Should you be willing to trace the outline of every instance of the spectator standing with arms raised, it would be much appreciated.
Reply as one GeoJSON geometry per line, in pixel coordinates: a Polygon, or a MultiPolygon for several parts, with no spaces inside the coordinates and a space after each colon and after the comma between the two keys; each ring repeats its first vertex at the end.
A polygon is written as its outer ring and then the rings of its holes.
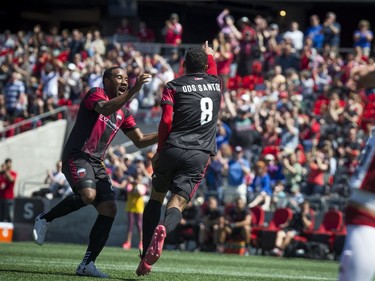
{"type": "Polygon", "coordinates": [[[322,25],[321,25],[319,16],[314,14],[310,18],[310,25],[307,29],[305,33],[305,37],[307,38],[311,38],[313,45],[314,48],[320,51],[323,46],[323,42],[324,38],[322,32],[322,25]]]}
{"type": "Polygon", "coordinates": [[[340,44],[340,40],[341,26],[337,21],[336,23],[336,14],[332,12],[328,12],[326,15],[325,22],[324,20],[322,31],[324,38],[323,45],[326,49],[327,46],[330,50],[337,52],[339,48],[340,44]]]}
{"type": "Polygon", "coordinates": [[[182,213],[190,200],[192,200],[199,185],[204,176],[210,156],[216,154],[216,139],[217,123],[222,96],[221,92],[222,88],[221,80],[217,73],[214,57],[214,51],[208,45],[207,40],[203,48],[190,49],[186,54],[184,63],[186,74],[167,83],[164,89],[161,104],[163,110],[159,128],[158,150],[153,159],[154,167],[154,173],[152,177],[152,190],[150,198],[145,208],[143,219],[143,243],[144,249],[141,255],[141,260],[136,272],[137,276],[149,274],[152,266],[160,257],[166,235],[175,229],[182,217],[182,213]],[[162,204],[168,191],[172,191],[168,201],[163,222],[159,224],[162,204]]]}
{"type": "Polygon", "coordinates": [[[76,274],[82,276],[109,277],[95,267],[95,260],[102,250],[107,240],[117,211],[111,181],[103,163],[106,149],[120,129],[130,138],[137,147],[144,147],[157,143],[157,133],[153,133],[144,135],[136,125],[134,118],[124,106],[141,88],[151,76],[147,74],[141,74],[132,89],[128,90],[128,76],[125,70],[117,65],[106,70],[103,75],[103,82],[104,88],[91,88],[81,102],[76,122],[64,148],[62,160],[63,165],[62,170],[69,182],[74,192],[56,205],[49,212],[40,214],[36,219],[33,231],[33,237],[36,243],[40,245],[44,243],[49,223],[55,219],[66,215],[90,204],[94,206],[98,213],[97,219],[91,230],[89,244],[85,256],[76,269],[76,274]]]}

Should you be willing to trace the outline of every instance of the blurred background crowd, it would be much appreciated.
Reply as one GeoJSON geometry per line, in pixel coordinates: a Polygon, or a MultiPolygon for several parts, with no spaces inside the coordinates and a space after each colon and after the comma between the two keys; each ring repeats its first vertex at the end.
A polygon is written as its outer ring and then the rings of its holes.
{"type": "MultiPolygon", "coordinates": [[[[209,164],[206,177],[200,188],[196,199],[201,203],[210,196],[216,197],[220,205],[228,204],[240,195],[249,207],[260,206],[267,211],[287,206],[297,209],[305,198],[346,198],[349,194],[348,179],[352,173],[375,120],[375,105],[371,89],[356,91],[350,83],[350,71],[356,66],[374,63],[372,43],[373,35],[369,21],[365,19],[355,23],[355,31],[352,35],[352,48],[350,52],[341,52],[340,44],[341,25],[334,12],[329,12],[323,17],[310,14],[308,27],[301,30],[299,22],[291,21],[288,27],[284,28],[260,15],[250,18],[245,16],[235,17],[229,9],[223,9],[216,17],[217,32],[209,41],[214,50],[218,70],[223,82],[223,100],[217,136],[218,153],[209,164]]],[[[139,74],[145,72],[152,74],[152,79],[127,106],[136,117],[137,123],[158,124],[162,91],[167,82],[183,74],[182,64],[184,53],[184,28],[177,13],[172,13],[165,22],[162,42],[156,42],[158,30],[153,30],[144,20],[134,25],[125,17],[110,37],[103,36],[98,28],[82,32],[79,28],[60,30],[56,25],[44,30],[39,23],[28,30],[13,32],[6,30],[0,36],[0,122],[3,138],[12,137],[15,133],[9,126],[44,113],[53,112],[61,106],[77,106],[88,89],[102,86],[102,73],[108,67],[119,65],[127,69],[131,86],[139,74]],[[164,43],[160,48],[147,43],[164,43]]],[[[147,190],[142,196],[147,200],[152,172],[151,160],[156,147],[134,154],[129,153],[124,146],[117,145],[109,148],[105,162],[119,200],[127,200],[129,185],[143,184],[147,190]]],[[[65,117],[57,113],[26,125],[23,130],[65,117]]]]}

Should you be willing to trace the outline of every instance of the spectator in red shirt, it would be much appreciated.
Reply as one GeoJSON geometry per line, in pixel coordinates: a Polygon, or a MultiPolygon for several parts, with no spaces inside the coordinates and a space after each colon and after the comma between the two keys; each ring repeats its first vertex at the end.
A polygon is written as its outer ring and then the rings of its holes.
{"type": "Polygon", "coordinates": [[[14,199],[14,185],[16,180],[17,174],[16,172],[12,170],[12,159],[7,158],[2,166],[4,167],[0,172],[0,221],[4,221],[11,222],[12,220],[12,214],[14,199]]]}
{"type": "Polygon", "coordinates": [[[163,33],[165,37],[165,43],[170,44],[176,46],[181,44],[182,42],[183,27],[182,26],[179,22],[179,18],[178,14],[174,13],[170,16],[169,20],[166,20],[164,30],[163,28],[163,33]]]}
{"type": "Polygon", "coordinates": [[[225,90],[227,87],[227,85],[230,74],[231,66],[233,59],[233,54],[231,51],[231,47],[230,43],[226,40],[224,33],[220,32],[219,32],[218,36],[213,41],[213,48],[215,52],[215,58],[217,65],[217,70],[219,75],[222,79],[225,90]]]}

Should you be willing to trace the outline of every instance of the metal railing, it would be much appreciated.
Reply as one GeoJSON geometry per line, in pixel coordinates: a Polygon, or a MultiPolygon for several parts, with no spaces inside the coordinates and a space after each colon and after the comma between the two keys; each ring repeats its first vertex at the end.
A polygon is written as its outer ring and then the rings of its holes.
{"type": "Polygon", "coordinates": [[[48,119],[49,118],[60,113],[63,113],[63,117],[65,120],[66,116],[66,112],[69,108],[67,106],[63,106],[53,110],[21,121],[14,124],[12,124],[1,129],[0,130],[0,140],[3,140],[7,138],[10,132],[12,137],[13,136],[25,131],[32,130],[44,124],[48,119]]]}

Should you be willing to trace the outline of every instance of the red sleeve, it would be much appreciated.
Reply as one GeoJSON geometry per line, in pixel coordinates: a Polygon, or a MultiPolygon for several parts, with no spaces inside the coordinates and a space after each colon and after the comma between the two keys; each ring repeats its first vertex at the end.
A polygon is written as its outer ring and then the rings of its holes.
{"type": "Polygon", "coordinates": [[[83,102],[87,109],[92,110],[94,110],[97,102],[102,101],[106,101],[109,99],[102,88],[93,88],[87,93],[83,101],[83,102]]]}
{"type": "Polygon", "coordinates": [[[158,145],[157,152],[160,152],[162,148],[168,137],[172,127],[173,106],[169,104],[163,104],[162,107],[163,110],[161,120],[159,124],[158,133],[158,145]]]}
{"type": "Polygon", "coordinates": [[[208,68],[206,72],[207,72],[207,74],[213,75],[217,75],[217,69],[215,60],[213,56],[211,55],[207,55],[208,63],[208,68]]]}

